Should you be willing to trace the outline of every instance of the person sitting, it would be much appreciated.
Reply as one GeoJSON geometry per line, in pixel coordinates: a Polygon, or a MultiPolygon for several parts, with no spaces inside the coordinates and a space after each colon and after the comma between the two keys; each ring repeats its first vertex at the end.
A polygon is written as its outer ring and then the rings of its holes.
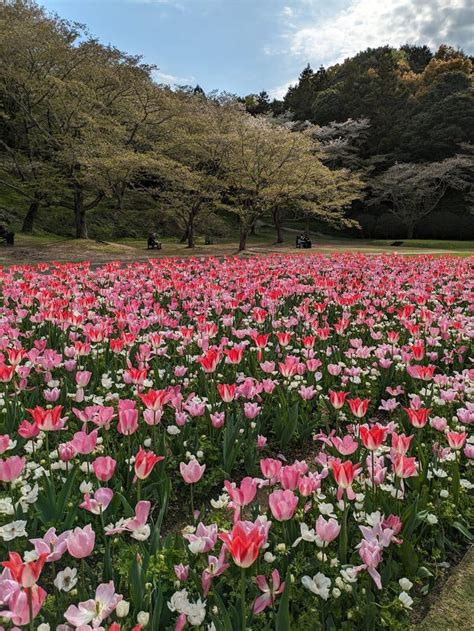
{"type": "Polygon", "coordinates": [[[149,233],[148,238],[147,245],[147,249],[161,249],[161,243],[157,241],[157,237],[156,233],[152,232],[154,233],[149,233]]]}
{"type": "Polygon", "coordinates": [[[5,225],[4,224],[0,224],[0,240],[8,245],[14,245],[14,238],[15,234],[7,229],[5,225]]]}
{"type": "Polygon", "coordinates": [[[297,235],[296,240],[296,248],[301,249],[301,248],[306,249],[312,248],[312,244],[310,239],[307,233],[301,233],[297,235]]]}

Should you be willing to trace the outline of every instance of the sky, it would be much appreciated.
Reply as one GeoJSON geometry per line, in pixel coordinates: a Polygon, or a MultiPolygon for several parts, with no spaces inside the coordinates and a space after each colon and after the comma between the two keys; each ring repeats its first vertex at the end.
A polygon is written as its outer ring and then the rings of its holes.
{"type": "Polygon", "coordinates": [[[272,97],[281,98],[308,62],[314,68],[339,62],[363,49],[387,44],[397,46],[407,43],[427,44],[434,49],[442,42],[461,48],[467,53],[474,54],[474,0],[38,0],[45,8],[65,18],[86,24],[91,34],[105,44],[110,43],[131,54],[141,54],[146,62],[157,66],[156,81],[172,85],[200,84],[206,92],[217,89],[243,95],[266,90],[272,97]]]}

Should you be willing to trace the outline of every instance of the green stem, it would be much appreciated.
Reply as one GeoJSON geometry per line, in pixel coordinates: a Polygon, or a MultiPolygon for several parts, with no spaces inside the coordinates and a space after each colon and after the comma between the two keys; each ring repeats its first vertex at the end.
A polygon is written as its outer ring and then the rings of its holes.
{"type": "Polygon", "coordinates": [[[84,559],[81,559],[81,586],[83,593],[84,597],[88,596],[87,595],[86,582],[85,563],[84,559]]]}
{"type": "Polygon", "coordinates": [[[342,520],[342,524],[340,542],[340,551],[341,563],[344,564],[347,562],[347,547],[348,541],[347,524],[348,510],[349,506],[348,506],[346,498],[344,498],[344,511],[342,520]]]}
{"type": "Polygon", "coordinates": [[[241,604],[241,630],[244,631],[246,630],[246,609],[245,605],[246,585],[245,568],[241,568],[240,596],[241,604]]]}
{"type": "Polygon", "coordinates": [[[29,618],[29,623],[30,631],[34,631],[33,616],[33,598],[32,589],[31,587],[27,590],[28,598],[29,618]]]}

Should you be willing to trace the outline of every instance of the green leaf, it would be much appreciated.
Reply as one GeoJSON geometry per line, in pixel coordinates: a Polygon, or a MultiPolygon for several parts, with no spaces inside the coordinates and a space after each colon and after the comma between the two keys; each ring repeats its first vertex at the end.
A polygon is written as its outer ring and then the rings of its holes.
{"type": "Polygon", "coordinates": [[[411,576],[415,575],[418,569],[419,562],[418,560],[418,556],[413,545],[407,541],[404,541],[398,548],[398,554],[403,566],[406,573],[411,576]]]}
{"type": "Polygon", "coordinates": [[[218,616],[211,616],[214,623],[218,631],[233,631],[233,627],[229,613],[222,599],[216,590],[213,595],[214,599],[216,602],[218,609],[218,616]]]}
{"type": "Polygon", "coordinates": [[[473,534],[467,529],[464,525],[457,521],[452,522],[452,526],[458,530],[462,535],[470,541],[472,541],[474,538],[473,534]]]}
{"type": "Polygon", "coordinates": [[[285,588],[281,597],[279,606],[275,622],[275,631],[291,631],[290,621],[289,606],[290,593],[291,589],[290,573],[291,572],[287,571],[285,582],[285,588]]]}
{"type": "Polygon", "coordinates": [[[132,602],[137,610],[142,610],[142,604],[145,592],[145,578],[141,561],[138,557],[136,557],[130,568],[130,593],[132,602]]]}

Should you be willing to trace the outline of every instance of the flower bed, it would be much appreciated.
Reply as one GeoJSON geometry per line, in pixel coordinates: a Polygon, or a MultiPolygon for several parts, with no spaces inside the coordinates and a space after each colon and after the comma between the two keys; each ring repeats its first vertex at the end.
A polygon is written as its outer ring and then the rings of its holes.
{"type": "Polygon", "coordinates": [[[112,263],[92,271],[87,264],[9,268],[0,271],[0,548],[3,570],[0,575],[0,612],[6,628],[127,631],[196,628],[229,631],[236,629],[406,629],[411,604],[430,590],[440,566],[469,543],[474,439],[467,434],[474,419],[472,353],[472,259],[350,255],[332,256],[164,260],[121,267],[112,263]]]}

